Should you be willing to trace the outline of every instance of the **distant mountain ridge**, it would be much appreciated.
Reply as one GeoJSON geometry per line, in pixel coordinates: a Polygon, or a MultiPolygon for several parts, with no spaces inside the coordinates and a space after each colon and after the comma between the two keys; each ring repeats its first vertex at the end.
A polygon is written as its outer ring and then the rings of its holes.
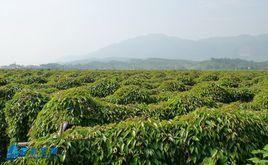
{"type": "Polygon", "coordinates": [[[86,55],[82,59],[71,62],[77,64],[81,63],[84,64],[89,62],[93,59],[100,58],[100,57],[104,59],[113,57],[124,58],[139,58],[143,59],[152,58],[177,59],[181,59],[193,61],[199,61],[208,60],[212,58],[230,58],[234,59],[237,58],[245,60],[262,61],[268,61],[268,34],[256,35],[257,36],[247,35],[243,35],[231,37],[217,37],[205,39],[201,39],[196,41],[194,40],[183,39],[176,37],[169,36],[161,34],[149,34],[134,38],[123,41],[119,43],[113,44],[86,55]]]}
{"type": "Polygon", "coordinates": [[[33,65],[27,66],[12,64],[12,65],[0,67],[0,68],[5,69],[96,69],[101,70],[105,69],[126,70],[135,70],[139,69],[146,70],[268,70],[268,61],[264,62],[257,62],[238,59],[231,59],[225,58],[219,59],[213,58],[209,60],[201,61],[194,61],[184,60],[170,59],[150,58],[148,59],[126,59],[122,60],[98,61],[93,61],[83,64],[60,64],[54,63],[38,65],[33,65]]]}
{"type": "Polygon", "coordinates": [[[219,37],[197,40],[197,41],[178,38],[161,34],[149,34],[126,40],[119,43],[110,45],[99,50],[91,53],[77,60],[66,63],[61,63],[63,62],[38,65],[25,66],[13,64],[8,66],[0,67],[3,69],[158,69],[167,69],[178,70],[182,69],[211,70],[268,70],[268,34],[256,35],[257,36],[247,35],[243,35],[232,37],[219,37]]]}

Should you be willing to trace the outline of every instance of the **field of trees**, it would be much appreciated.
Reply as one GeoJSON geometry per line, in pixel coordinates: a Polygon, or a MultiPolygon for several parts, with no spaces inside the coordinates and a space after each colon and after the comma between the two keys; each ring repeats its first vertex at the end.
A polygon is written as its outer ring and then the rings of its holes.
{"type": "Polygon", "coordinates": [[[0,70],[0,153],[5,156],[0,157],[0,164],[129,164],[242,164],[267,163],[268,147],[264,147],[268,144],[268,71],[147,71],[143,70],[121,71],[73,70],[69,71],[55,70],[0,70]],[[29,147],[41,148],[55,146],[59,148],[58,155],[50,158],[35,158],[28,156],[11,161],[5,161],[5,157],[7,146],[18,142],[30,142],[29,147]],[[72,126],[59,136],[58,131],[60,124],[66,121],[72,126]]]}

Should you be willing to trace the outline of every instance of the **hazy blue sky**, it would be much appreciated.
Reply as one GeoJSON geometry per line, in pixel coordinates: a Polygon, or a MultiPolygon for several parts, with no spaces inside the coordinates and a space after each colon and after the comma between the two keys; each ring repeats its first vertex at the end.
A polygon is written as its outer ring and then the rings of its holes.
{"type": "Polygon", "coordinates": [[[268,0],[0,0],[0,65],[12,63],[16,62],[25,64],[36,63],[46,63],[61,58],[65,56],[86,54],[104,46],[143,34],[152,33],[163,33],[189,39],[196,39],[214,36],[230,36],[244,34],[253,34],[268,33],[268,0]]]}

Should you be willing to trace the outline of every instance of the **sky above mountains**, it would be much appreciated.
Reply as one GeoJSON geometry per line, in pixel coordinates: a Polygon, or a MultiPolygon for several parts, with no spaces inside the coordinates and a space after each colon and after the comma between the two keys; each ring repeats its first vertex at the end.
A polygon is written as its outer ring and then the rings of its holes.
{"type": "Polygon", "coordinates": [[[233,36],[243,34],[257,34],[268,33],[268,1],[248,0],[153,0],[75,0],[48,0],[44,1],[40,0],[10,0],[8,1],[0,1],[0,65],[10,64],[15,62],[23,64],[33,64],[53,62],[64,57],[87,54],[105,46],[125,40],[140,35],[152,33],[161,33],[172,36],[194,40],[217,36],[233,36]]]}

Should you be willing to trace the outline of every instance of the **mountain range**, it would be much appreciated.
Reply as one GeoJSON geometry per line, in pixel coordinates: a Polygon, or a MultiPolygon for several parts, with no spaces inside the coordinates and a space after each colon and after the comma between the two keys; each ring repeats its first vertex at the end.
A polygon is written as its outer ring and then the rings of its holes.
{"type": "Polygon", "coordinates": [[[139,36],[135,38],[129,39],[100,49],[94,52],[85,55],[81,57],[77,60],[71,61],[70,63],[80,64],[84,64],[93,61],[106,61],[117,60],[121,61],[124,59],[136,58],[143,59],[153,58],[176,59],[180,59],[194,61],[199,61],[208,60],[212,58],[230,58],[234,59],[238,58],[244,60],[251,60],[259,62],[262,61],[268,61],[268,34],[254,35],[243,35],[231,37],[217,37],[205,39],[195,40],[182,39],[177,37],[169,36],[162,34],[149,34],[147,35],[139,36]]]}
{"type": "Polygon", "coordinates": [[[181,69],[216,70],[268,70],[268,34],[256,35],[243,35],[232,37],[219,37],[197,40],[187,40],[161,34],[148,34],[120,42],[103,48],[91,53],[79,57],[75,56],[69,59],[69,62],[60,61],[56,63],[37,65],[24,66],[14,64],[6,66],[0,67],[6,69],[87,69],[173,69],[177,70],[181,69]]]}

